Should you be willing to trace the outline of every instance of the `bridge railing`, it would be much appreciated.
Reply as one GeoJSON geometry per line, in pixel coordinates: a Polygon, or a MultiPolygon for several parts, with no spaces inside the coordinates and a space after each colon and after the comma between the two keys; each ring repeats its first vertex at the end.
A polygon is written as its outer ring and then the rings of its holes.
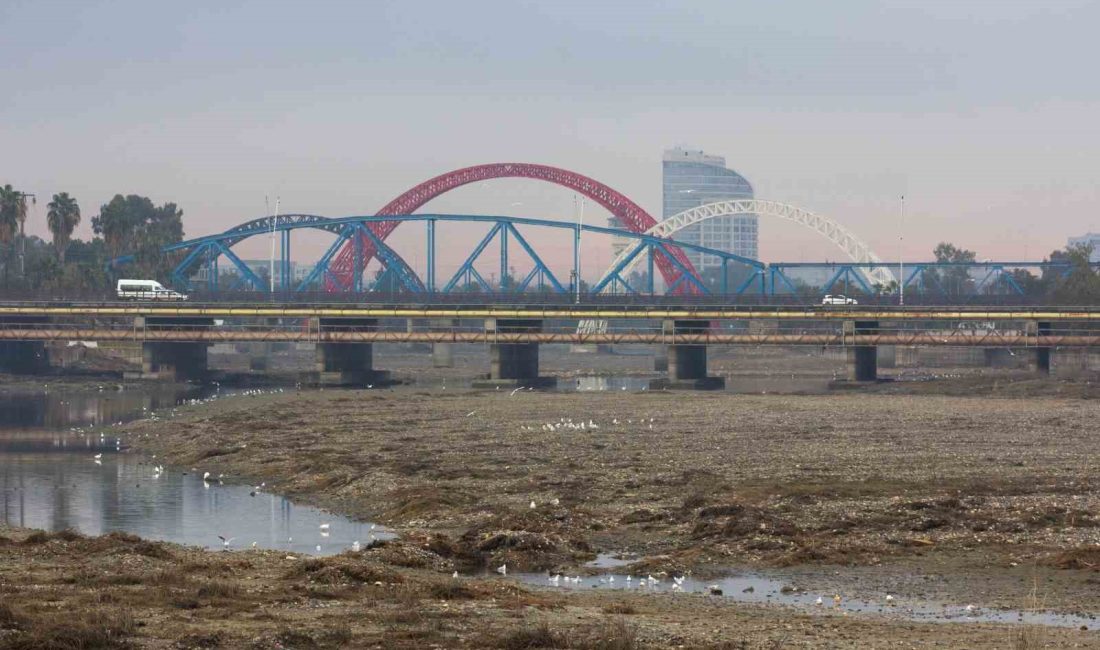
{"type": "MultiPolygon", "coordinates": [[[[575,296],[555,293],[475,292],[440,293],[374,292],[225,291],[211,292],[196,291],[189,293],[188,304],[253,304],[264,303],[310,305],[317,304],[371,305],[384,304],[497,305],[534,305],[561,306],[574,304],[610,306],[685,306],[696,305],[719,306],[821,306],[821,297],[785,294],[767,295],[726,295],[718,294],[677,296],[630,294],[583,294],[578,302],[575,296]]],[[[1014,295],[988,294],[949,296],[906,292],[905,306],[1040,306],[1058,304],[1044,298],[1014,295]]],[[[0,302],[67,303],[121,303],[114,291],[81,291],[47,290],[25,291],[0,289],[0,302]]],[[[854,296],[861,306],[897,306],[897,295],[854,296]]]]}

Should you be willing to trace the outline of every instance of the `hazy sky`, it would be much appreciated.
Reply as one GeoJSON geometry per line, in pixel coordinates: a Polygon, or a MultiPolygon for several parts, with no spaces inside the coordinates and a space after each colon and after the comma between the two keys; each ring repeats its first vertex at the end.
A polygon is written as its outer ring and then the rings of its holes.
{"type": "MultiPolygon", "coordinates": [[[[991,258],[1041,257],[1073,235],[1100,228],[1100,85],[1098,81],[1100,3],[1047,1],[799,2],[594,2],[444,2],[65,2],[0,0],[4,93],[0,103],[0,180],[41,196],[29,230],[44,233],[45,204],[52,193],[66,190],[79,199],[85,218],[78,235],[90,233],[90,219],[114,193],[138,193],[182,206],[187,236],[206,235],[264,213],[264,196],[280,196],[282,210],[335,216],[370,214],[416,182],[457,167],[489,162],[526,161],[560,166],[592,176],[627,194],[656,216],[660,210],[660,156],[665,147],[685,143],[722,156],[754,184],[758,198],[780,200],[834,217],[863,237],[883,257],[897,259],[900,194],[906,194],[905,257],[925,260],[936,242],[947,239],[991,258]]],[[[496,181],[440,196],[423,210],[573,219],[572,193],[528,181],[496,181]]],[[[764,260],[837,259],[841,254],[816,234],[773,218],[761,218],[761,253],[764,260]]],[[[407,225],[392,240],[400,252],[422,267],[421,232],[407,225]]],[[[586,243],[586,276],[611,258],[606,240],[586,243]]],[[[266,257],[266,240],[240,245],[243,257],[266,257]]],[[[314,256],[326,238],[304,236],[297,250],[314,256]]],[[[480,236],[473,231],[448,233],[446,242],[467,242],[480,236]]],[[[442,261],[440,273],[461,261],[457,248],[442,261]]],[[[590,205],[585,219],[602,222],[606,216],[590,205]]]]}

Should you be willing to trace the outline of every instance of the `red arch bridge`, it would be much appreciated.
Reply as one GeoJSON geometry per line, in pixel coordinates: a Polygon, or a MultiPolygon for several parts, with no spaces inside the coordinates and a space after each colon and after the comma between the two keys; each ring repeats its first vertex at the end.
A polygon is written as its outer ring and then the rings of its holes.
{"type": "MultiPolygon", "coordinates": [[[[906,263],[903,267],[882,261],[836,222],[789,206],[767,201],[722,202],[705,205],[660,223],[628,197],[586,176],[551,166],[521,163],[498,163],[464,168],[439,175],[402,194],[373,215],[336,218],[305,214],[267,216],[245,222],[224,232],[183,241],[162,249],[176,262],[170,278],[177,289],[210,293],[240,290],[268,291],[278,286],[283,293],[323,290],[330,293],[442,294],[472,290],[487,293],[517,293],[531,290],[580,296],[581,243],[582,233],[616,236],[631,243],[587,290],[590,295],[613,293],[654,295],[656,272],[662,276],[665,293],[675,296],[799,294],[798,272],[823,271],[820,293],[853,292],[871,296],[897,289],[897,277],[908,291],[931,294],[934,300],[949,295],[941,280],[952,267],[962,267],[974,294],[1025,293],[1012,273],[1019,269],[1068,272],[1069,264],[1045,262],[906,263]],[[764,209],[822,232],[854,258],[850,263],[764,263],[724,251],[675,240],[668,235],[692,220],[764,209]],[[413,214],[431,199],[463,185],[498,178],[526,178],[559,185],[581,194],[608,210],[626,229],[619,229],[534,218],[479,215],[413,214]],[[441,280],[436,273],[436,227],[444,223],[487,224],[488,230],[453,274],[441,280]],[[335,239],[303,278],[294,283],[291,271],[292,232],[306,229],[331,233],[335,239]],[[280,244],[274,277],[266,281],[232,250],[235,245],[253,236],[273,236],[278,233],[280,244]],[[385,239],[406,221],[424,227],[427,271],[423,279],[385,239]],[[573,232],[572,269],[556,274],[537,249],[542,235],[548,228],[573,232]],[[479,260],[491,246],[499,246],[500,287],[492,287],[478,268],[479,260]],[[718,260],[722,272],[706,283],[684,253],[686,249],[718,260]],[[528,258],[531,270],[521,278],[510,277],[517,246],[519,256],[528,258]],[[380,272],[374,280],[364,284],[364,272],[372,259],[380,262],[380,272]],[[629,272],[644,261],[643,287],[631,283],[629,272]],[[233,269],[227,286],[222,286],[221,264],[233,269]]],[[[127,254],[110,262],[117,273],[135,257],[127,254]]]]}

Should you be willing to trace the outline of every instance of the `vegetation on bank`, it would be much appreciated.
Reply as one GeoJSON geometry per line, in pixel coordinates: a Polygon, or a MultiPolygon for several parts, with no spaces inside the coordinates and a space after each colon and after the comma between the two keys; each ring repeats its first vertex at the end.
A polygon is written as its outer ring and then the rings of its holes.
{"type": "Polygon", "coordinates": [[[138,276],[165,280],[176,260],[161,253],[162,246],[183,240],[182,211],[172,202],[157,206],[147,197],[135,195],[117,195],[90,219],[94,236],[90,240],[72,239],[72,233],[84,219],[77,199],[66,192],[55,193],[47,205],[45,221],[51,237],[50,243],[38,237],[25,235],[28,205],[34,205],[38,197],[19,191],[8,184],[0,188],[0,281],[5,292],[34,292],[44,295],[57,291],[67,293],[109,291],[113,280],[107,267],[111,260],[122,255],[134,255],[129,272],[138,276]]]}

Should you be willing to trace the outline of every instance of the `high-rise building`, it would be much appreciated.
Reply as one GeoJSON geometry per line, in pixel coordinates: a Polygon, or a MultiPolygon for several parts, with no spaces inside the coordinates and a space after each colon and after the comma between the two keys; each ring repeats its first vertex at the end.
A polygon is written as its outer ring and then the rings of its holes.
{"type": "Polygon", "coordinates": [[[1090,232],[1082,236],[1076,237],[1071,237],[1068,239],[1067,246],[1080,245],[1087,245],[1093,247],[1090,256],[1090,262],[1100,262],[1100,234],[1090,232]]]}
{"type": "MultiPolygon", "coordinates": [[[[702,151],[677,147],[665,151],[663,157],[663,219],[700,205],[726,200],[754,198],[751,184],[737,172],[726,168],[724,157],[706,154],[702,151]]],[[[731,215],[710,219],[679,231],[674,237],[685,242],[725,251],[753,259],[758,259],[758,219],[756,215],[731,215]]],[[[721,259],[685,249],[686,255],[701,273],[712,268],[721,268],[721,259]]]]}

